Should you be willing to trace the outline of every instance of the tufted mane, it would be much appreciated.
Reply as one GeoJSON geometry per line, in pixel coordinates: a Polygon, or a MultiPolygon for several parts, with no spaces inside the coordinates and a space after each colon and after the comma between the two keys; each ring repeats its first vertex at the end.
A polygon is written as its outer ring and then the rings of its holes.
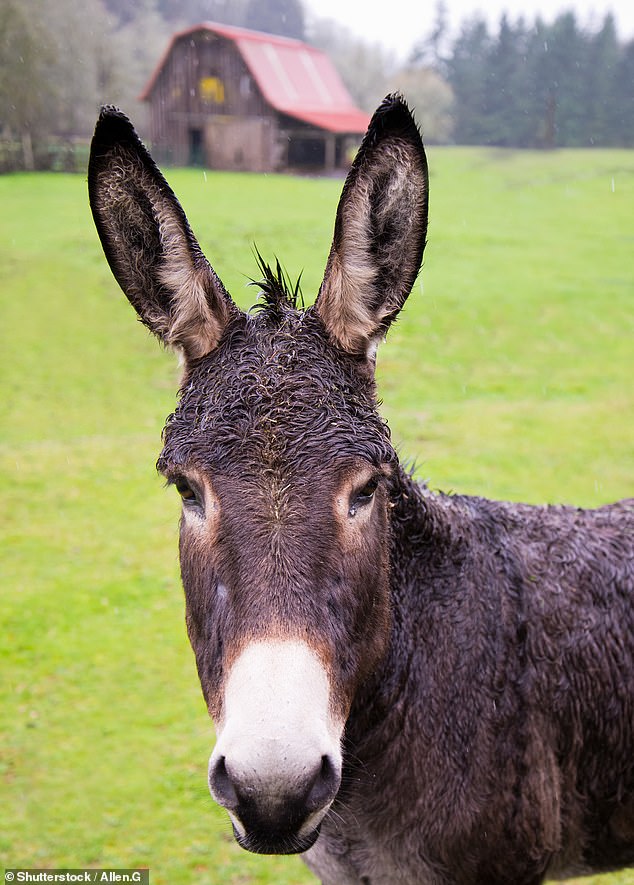
{"type": "Polygon", "coordinates": [[[258,266],[262,274],[262,280],[252,280],[252,284],[260,287],[261,297],[260,302],[255,305],[255,309],[267,309],[276,315],[289,307],[295,310],[303,310],[305,305],[300,285],[301,281],[301,272],[294,285],[288,273],[282,266],[278,258],[275,259],[275,266],[274,270],[263,257],[256,246],[254,250],[258,266]]]}

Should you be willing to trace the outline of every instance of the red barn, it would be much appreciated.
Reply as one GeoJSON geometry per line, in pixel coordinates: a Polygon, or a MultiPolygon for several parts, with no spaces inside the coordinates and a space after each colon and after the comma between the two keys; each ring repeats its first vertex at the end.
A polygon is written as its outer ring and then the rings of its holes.
{"type": "Polygon", "coordinates": [[[157,162],[178,165],[204,165],[208,168],[264,172],[295,168],[329,171],[347,165],[348,148],[356,144],[368,125],[369,115],[357,108],[329,58],[322,52],[298,40],[210,22],[205,22],[175,34],[141,97],[150,104],[150,137],[157,162]]]}

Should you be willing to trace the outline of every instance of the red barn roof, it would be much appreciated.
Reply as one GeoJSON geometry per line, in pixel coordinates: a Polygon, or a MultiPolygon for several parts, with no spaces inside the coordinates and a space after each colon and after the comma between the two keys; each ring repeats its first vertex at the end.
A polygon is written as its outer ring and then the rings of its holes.
{"type": "Polygon", "coordinates": [[[330,59],[325,53],[298,40],[211,22],[204,22],[175,34],[141,96],[141,100],[147,100],[174,45],[179,40],[196,32],[208,31],[232,41],[235,45],[266,100],[275,110],[333,133],[363,134],[368,126],[369,115],[357,108],[330,59]]]}

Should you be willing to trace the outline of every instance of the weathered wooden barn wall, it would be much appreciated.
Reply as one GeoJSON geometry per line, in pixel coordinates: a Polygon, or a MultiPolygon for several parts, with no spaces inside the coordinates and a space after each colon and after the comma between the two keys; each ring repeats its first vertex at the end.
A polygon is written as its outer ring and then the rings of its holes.
{"type": "Polygon", "coordinates": [[[257,172],[267,172],[276,170],[281,164],[276,121],[271,117],[251,117],[236,118],[218,114],[208,118],[205,127],[205,153],[208,167],[222,169],[247,170],[257,172]]]}
{"type": "Polygon", "coordinates": [[[150,120],[153,149],[159,162],[177,165],[198,164],[220,169],[271,171],[280,164],[277,116],[266,102],[232,41],[209,32],[202,31],[176,42],[161,70],[150,97],[150,120]]]}

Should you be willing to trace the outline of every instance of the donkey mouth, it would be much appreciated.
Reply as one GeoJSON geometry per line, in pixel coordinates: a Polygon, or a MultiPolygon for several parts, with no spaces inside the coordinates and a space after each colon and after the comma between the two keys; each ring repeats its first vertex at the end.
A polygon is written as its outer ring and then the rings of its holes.
{"type": "Polygon", "coordinates": [[[329,807],[306,812],[306,808],[292,801],[274,810],[270,808],[265,810],[252,804],[239,806],[229,813],[236,841],[244,849],[257,854],[272,854],[277,855],[302,853],[311,848],[318,838],[322,822],[329,807]]]}
{"type": "Polygon", "coordinates": [[[234,824],[233,829],[236,840],[243,849],[256,854],[277,855],[288,855],[302,853],[311,848],[318,838],[320,831],[320,825],[308,833],[273,833],[256,829],[241,833],[234,824]]]}

